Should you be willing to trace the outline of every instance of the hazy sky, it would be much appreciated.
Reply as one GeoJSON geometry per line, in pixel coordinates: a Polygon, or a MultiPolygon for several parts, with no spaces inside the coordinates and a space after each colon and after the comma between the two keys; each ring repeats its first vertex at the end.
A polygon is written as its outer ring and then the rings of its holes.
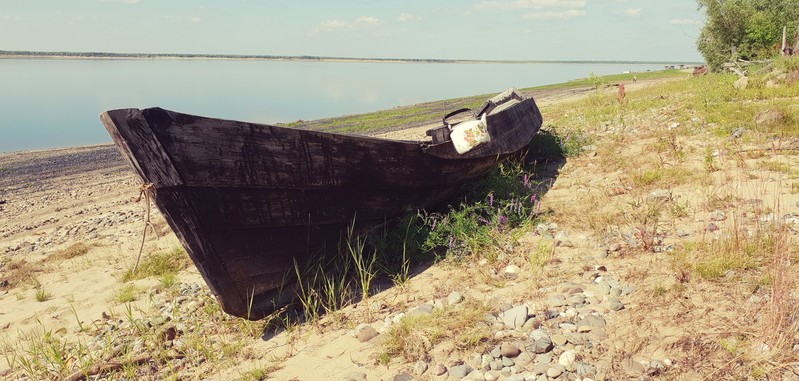
{"type": "Polygon", "coordinates": [[[412,58],[490,59],[641,60],[702,61],[694,43],[704,19],[693,0],[405,0],[400,1],[358,0],[227,0],[1,0],[0,5],[0,50],[69,51],[93,51],[131,53],[200,53],[412,58]]]}

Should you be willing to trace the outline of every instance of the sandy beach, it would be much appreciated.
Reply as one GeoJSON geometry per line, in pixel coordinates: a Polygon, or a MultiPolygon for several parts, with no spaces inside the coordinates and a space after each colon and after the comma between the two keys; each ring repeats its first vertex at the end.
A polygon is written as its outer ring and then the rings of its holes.
{"type": "MultiPolygon", "coordinates": [[[[745,176],[732,161],[709,175],[710,182],[676,183],[642,191],[632,188],[626,175],[606,169],[610,160],[632,160],[652,154],[653,134],[674,122],[654,117],[631,130],[603,132],[607,136],[625,136],[623,148],[609,144],[590,147],[581,157],[550,163],[542,173],[553,184],[543,204],[555,211],[553,219],[516,238],[508,256],[496,262],[423,264],[411,271],[414,275],[404,287],[386,287],[364,303],[347,306],[314,324],[268,333],[262,323],[239,322],[212,308],[214,301],[193,265],[178,274],[174,297],[162,288],[164,281],[152,278],[122,282],[122,275],[135,263],[145,224],[145,204],[139,197],[139,182],[112,144],[106,145],[0,154],[0,353],[8,358],[0,363],[0,379],[26,379],[19,359],[34,342],[79,342],[95,354],[90,364],[66,363],[66,369],[89,369],[92,364],[151,364],[146,380],[174,376],[179,379],[249,380],[254,379],[301,380],[442,380],[469,376],[484,380],[558,379],[580,380],[623,379],[695,379],[709,374],[727,358],[717,339],[705,340],[701,332],[714,331],[719,321],[745,322],[769,296],[760,289],[745,295],[738,289],[726,289],[722,284],[689,282],[670,266],[668,247],[713,233],[710,224],[723,231],[734,221],[733,214],[757,220],[768,214],[757,205],[782,205],[779,217],[799,213],[799,195],[772,187],[790,182],[790,174],[763,170],[745,176]],[[413,312],[447,322],[449,310],[462,317],[475,305],[486,306],[492,345],[483,353],[463,352],[457,339],[429,344],[418,361],[397,357],[386,361],[379,356],[388,328],[413,312]],[[624,238],[624,221],[605,224],[616,226],[617,234],[598,234],[588,229],[596,210],[621,210],[651,199],[685,206],[686,211],[657,226],[658,249],[649,248],[645,256],[632,255],[635,237],[624,238]],[[116,333],[135,328],[134,320],[171,339],[158,358],[146,338],[118,348],[116,333]],[[708,208],[708,193],[721,188],[741,202],[741,210],[728,204],[708,208]],[[532,271],[526,258],[544,246],[552,254],[539,271],[532,271]],[[204,335],[213,351],[199,355],[179,347],[204,335]],[[134,302],[119,302],[118,294],[131,283],[139,293],[134,302]],[[86,245],[85,253],[70,259],[63,255],[77,244],[86,245]],[[165,324],[158,311],[173,311],[165,324]],[[255,377],[253,369],[263,371],[265,378],[255,377]],[[127,322],[126,314],[141,316],[127,322]],[[226,355],[233,342],[237,350],[226,355]]],[[[155,208],[150,216],[158,234],[148,234],[143,255],[179,249],[180,244],[155,208]]],[[[592,90],[588,88],[542,90],[533,93],[541,107],[575,101],[592,90]]],[[[683,142],[690,156],[685,167],[701,172],[706,143],[697,140],[683,142]]],[[[383,137],[410,139],[422,136],[427,126],[384,132],[383,137]]],[[[627,84],[628,94],[643,90],[660,82],[627,84]]],[[[122,371],[109,377],[119,379],[127,374],[122,371]]],[[[759,157],[742,159],[756,163],[759,157]]]]}

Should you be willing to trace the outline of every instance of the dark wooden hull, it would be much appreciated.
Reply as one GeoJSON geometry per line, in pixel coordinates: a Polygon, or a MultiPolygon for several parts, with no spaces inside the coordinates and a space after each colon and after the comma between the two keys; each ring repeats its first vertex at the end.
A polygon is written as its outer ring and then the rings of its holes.
{"type": "Polygon", "coordinates": [[[285,302],[288,295],[279,295],[283,286],[292,283],[295,260],[300,267],[317,254],[336,255],[342,232],[354,220],[358,229],[378,225],[409,210],[432,207],[451,197],[464,183],[484,174],[499,161],[525,147],[541,125],[541,115],[533,99],[527,99],[488,118],[493,130],[492,141],[460,156],[449,143],[398,141],[304,130],[187,115],[157,108],[112,110],[102,114],[101,119],[120,150],[145,183],[151,183],[150,193],[225,311],[231,314],[252,319],[262,318],[285,302]]]}

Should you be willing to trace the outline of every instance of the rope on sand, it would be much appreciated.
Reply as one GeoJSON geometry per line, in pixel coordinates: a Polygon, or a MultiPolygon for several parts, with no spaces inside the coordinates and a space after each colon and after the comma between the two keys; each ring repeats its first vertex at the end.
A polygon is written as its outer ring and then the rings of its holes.
{"type": "Polygon", "coordinates": [[[136,272],[139,265],[145,242],[147,233],[147,227],[151,228],[154,233],[158,238],[158,233],[155,228],[150,219],[150,196],[149,191],[153,185],[152,183],[145,183],[140,185],[139,190],[139,195],[136,201],[137,202],[141,201],[143,195],[144,196],[146,205],[146,212],[145,225],[143,231],[141,243],[136,262],[132,271],[134,273],[136,272]]]}

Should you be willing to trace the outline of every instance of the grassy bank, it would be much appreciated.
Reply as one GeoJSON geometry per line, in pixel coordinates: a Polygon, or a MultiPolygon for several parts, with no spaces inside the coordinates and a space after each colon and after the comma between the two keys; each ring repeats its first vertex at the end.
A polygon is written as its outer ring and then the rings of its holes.
{"type": "MultiPolygon", "coordinates": [[[[475,109],[494,94],[481,94],[470,96],[429,102],[363,114],[359,114],[308,121],[298,121],[285,124],[285,126],[351,133],[366,134],[372,134],[394,129],[414,127],[439,123],[442,116],[451,111],[463,108],[475,109]]],[[[665,70],[652,72],[621,74],[606,76],[593,76],[563,83],[520,89],[524,94],[534,96],[544,95],[549,91],[590,87],[594,88],[621,83],[632,83],[634,78],[641,81],[671,79],[688,76],[684,72],[677,70],[665,70]]]]}

